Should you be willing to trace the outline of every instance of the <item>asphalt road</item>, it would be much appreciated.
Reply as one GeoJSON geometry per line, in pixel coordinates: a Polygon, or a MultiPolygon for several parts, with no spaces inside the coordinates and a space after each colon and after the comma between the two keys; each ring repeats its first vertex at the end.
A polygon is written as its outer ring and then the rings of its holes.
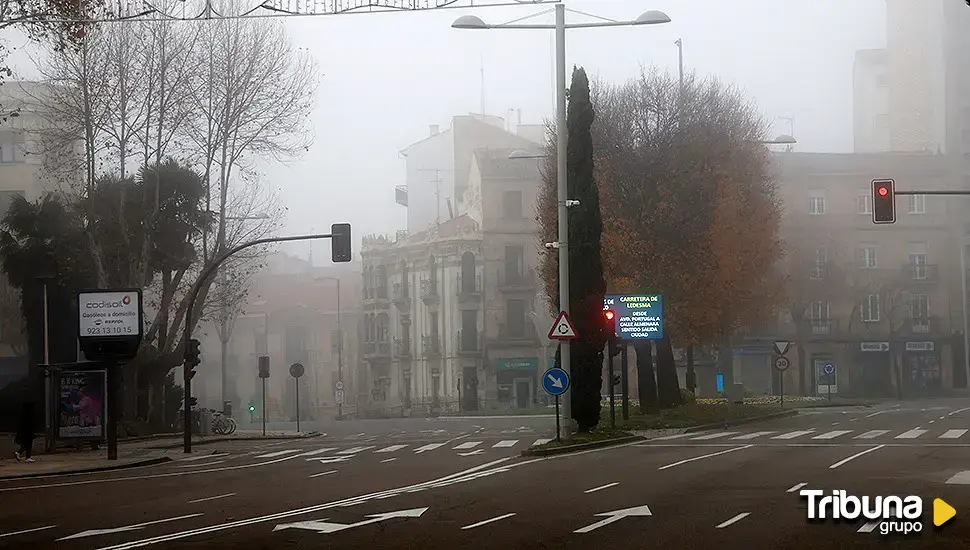
{"type": "Polygon", "coordinates": [[[549,434],[536,429],[470,427],[463,433],[422,433],[423,428],[361,436],[357,433],[293,442],[224,444],[188,458],[160,466],[109,473],[0,482],[0,546],[43,548],[287,548],[291,547],[374,548],[700,548],[715,545],[766,549],[886,547],[955,548],[970,545],[970,461],[970,400],[884,405],[878,408],[821,410],[778,421],[546,458],[519,457],[520,450],[549,434]],[[858,496],[916,495],[924,499],[920,533],[881,535],[879,526],[866,527],[866,521],[807,521],[807,500],[797,492],[802,489],[843,490],[858,496]],[[932,527],[932,498],[940,497],[955,508],[958,516],[939,529],[932,527]]]}

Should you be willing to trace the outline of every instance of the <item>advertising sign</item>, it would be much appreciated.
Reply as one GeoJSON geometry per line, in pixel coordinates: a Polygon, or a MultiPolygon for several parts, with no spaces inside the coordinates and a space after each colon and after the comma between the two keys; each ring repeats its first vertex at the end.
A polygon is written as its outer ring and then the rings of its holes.
{"type": "Polygon", "coordinates": [[[136,336],[141,335],[140,294],[132,291],[109,291],[107,292],[87,292],[78,294],[79,324],[79,337],[89,337],[136,336]]]}
{"type": "Polygon", "coordinates": [[[59,377],[57,428],[57,434],[60,439],[100,440],[105,437],[107,375],[105,370],[94,370],[90,371],[63,371],[59,377]]]}
{"type": "Polygon", "coordinates": [[[604,299],[604,310],[613,310],[616,314],[616,331],[620,340],[634,340],[638,339],[659,340],[663,338],[663,302],[662,295],[656,294],[639,294],[635,295],[606,295],[604,299]]]}

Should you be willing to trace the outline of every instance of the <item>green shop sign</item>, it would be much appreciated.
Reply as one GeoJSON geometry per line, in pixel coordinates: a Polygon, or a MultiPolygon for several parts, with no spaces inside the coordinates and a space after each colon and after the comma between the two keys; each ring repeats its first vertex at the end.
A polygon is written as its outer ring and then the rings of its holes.
{"type": "Polygon", "coordinates": [[[493,361],[493,366],[496,371],[538,371],[539,358],[534,357],[528,358],[494,359],[493,361]]]}

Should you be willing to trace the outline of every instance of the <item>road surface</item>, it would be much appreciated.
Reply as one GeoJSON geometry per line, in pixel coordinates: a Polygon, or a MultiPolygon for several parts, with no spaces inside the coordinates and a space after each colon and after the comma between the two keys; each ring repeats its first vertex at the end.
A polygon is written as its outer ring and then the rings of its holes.
{"type": "Polygon", "coordinates": [[[611,448],[546,458],[520,457],[519,451],[550,436],[526,425],[520,434],[482,427],[459,433],[422,433],[422,424],[408,433],[352,434],[299,441],[227,443],[164,465],[109,473],[1,482],[0,487],[0,546],[42,548],[285,548],[309,546],[336,548],[712,548],[883,548],[888,543],[911,548],[956,548],[970,545],[970,424],[970,400],[891,404],[873,408],[818,410],[774,422],[652,440],[611,448]],[[921,533],[881,535],[882,526],[861,521],[808,521],[803,489],[844,490],[855,496],[915,495],[923,498],[921,533]],[[932,527],[932,499],[939,496],[956,509],[957,516],[939,529],[932,527]]]}

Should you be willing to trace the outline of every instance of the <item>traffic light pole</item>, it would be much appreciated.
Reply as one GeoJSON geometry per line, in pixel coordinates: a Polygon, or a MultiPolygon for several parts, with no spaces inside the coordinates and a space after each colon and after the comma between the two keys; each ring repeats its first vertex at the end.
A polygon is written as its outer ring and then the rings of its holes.
{"type": "MultiPolygon", "coordinates": [[[[198,297],[203,287],[220,266],[233,255],[245,249],[263,244],[308,240],[329,239],[334,237],[333,233],[326,234],[316,234],[281,237],[264,238],[246,242],[236,246],[219,256],[203,270],[198,279],[191,289],[189,295],[188,306],[185,313],[185,319],[183,341],[183,349],[187,349],[188,343],[191,338],[194,325],[193,315],[198,297]]],[[[191,428],[192,422],[190,401],[191,397],[191,377],[187,368],[183,364],[184,412],[183,425],[184,453],[191,453],[192,444],[191,437],[191,428]]],[[[265,416],[265,409],[262,414],[265,416]]]]}
{"type": "Polygon", "coordinates": [[[611,428],[615,429],[616,425],[615,418],[615,395],[614,372],[614,350],[616,343],[616,339],[614,335],[609,338],[607,346],[609,358],[608,361],[608,373],[609,377],[608,381],[609,387],[610,411],[610,418],[611,428]]]}

